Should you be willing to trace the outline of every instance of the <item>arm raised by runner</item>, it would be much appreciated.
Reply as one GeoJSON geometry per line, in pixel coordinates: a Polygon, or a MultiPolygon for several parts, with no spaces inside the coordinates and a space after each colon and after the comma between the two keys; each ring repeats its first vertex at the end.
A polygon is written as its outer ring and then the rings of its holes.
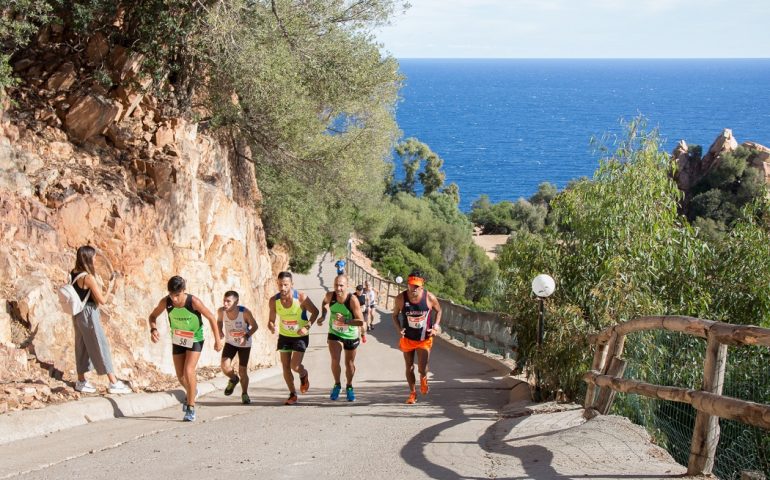
{"type": "Polygon", "coordinates": [[[216,319],[210,310],[203,304],[201,300],[194,296],[192,298],[192,304],[193,308],[202,314],[209,322],[214,336],[215,344],[214,348],[217,352],[221,351],[223,346],[222,341],[216,319]]]}
{"type": "Polygon", "coordinates": [[[364,324],[363,316],[359,300],[355,295],[352,295],[350,303],[351,311],[353,315],[353,319],[348,322],[349,325],[359,326],[363,326],[364,324]]]}
{"type": "Polygon", "coordinates": [[[158,302],[158,304],[152,312],[150,313],[148,321],[150,329],[151,337],[151,341],[156,344],[159,340],[159,333],[157,327],[157,318],[165,311],[166,301],[165,297],[158,302]]]}
{"type": "Polygon", "coordinates": [[[322,302],[321,309],[320,313],[318,317],[317,323],[319,326],[322,325],[325,320],[328,310],[329,312],[329,307],[331,300],[331,296],[335,292],[327,292],[324,296],[322,302]]]}
{"type": "Polygon", "coordinates": [[[242,343],[245,343],[245,341],[256,333],[259,327],[252,313],[249,309],[244,307],[244,311],[243,314],[245,319],[249,326],[249,330],[246,334],[246,338],[242,340],[242,343]]]}
{"type": "Polygon", "coordinates": [[[276,312],[275,301],[272,296],[268,302],[269,306],[268,330],[273,334],[275,333],[276,312]]]}
{"type": "Polygon", "coordinates": [[[298,297],[301,307],[305,310],[310,313],[310,317],[308,320],[308,324],[299,331],[305,329],[305,334],[309,334],[309,329],[316,321],[319,315],[319,311],[310,298],[302,292],[299,292],[298,297]]]}
{"type": "Polygon", "coordinates": [[[404,336],[405,330],[402,326],[399,320],[399,315],[403,309],[404,305],[403,295],[397,295],[392,313],[392,319],[396,329],[397,333],[402,337],[404,336]]]}
{"type": "Polygon", "coordinates": [[[428,299],[428,303],[431,309],[435,312],[435,316],[432,322],[432,327],[429,331],[431,335],[438,334],[441,330],[440,324],[442,312],[440,303],[436,296],[429,291],[427,295],[428,299]]]}
{"type": "Polygon", "coordinates": [[[224,328],[223,315],[225,314],[224,309],[225,308],[221,307],[217,309],[217,326],[219,330],[220,336],[220,338],[224,338],[225,332],[224,333],[224,328]]]}

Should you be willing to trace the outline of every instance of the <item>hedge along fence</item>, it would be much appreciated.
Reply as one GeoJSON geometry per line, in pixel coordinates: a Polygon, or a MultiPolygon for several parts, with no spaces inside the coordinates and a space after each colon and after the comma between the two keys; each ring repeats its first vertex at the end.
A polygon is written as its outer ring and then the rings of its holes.
{"type": "MultiPolygon", "coordinates": [[[[512,333],[512,323],[509,317],[499,313],[475,311],[464,306],[458,305],[448,300],[439,298],[442,310],[442,319],[441,324],[442,330],[453,338],[460,340],[467,346],[481,349],[486,353],[498,354],[507,360],[517,349],[516,333],[512,333]]],[[[406,289],[406,285],[387,280],[373,274],[348,257],[347,262],[347,275],[353,284],[361,284],[369,280],[370,286],[378,293],[378,305],[387,310],[392,310],[397,296],[406,289]]]]}
{"type": "Polygon", "coordinates": [[[732,420],[770,431],[770,404],[748,401],[722,395],[727,363],[727,345],[770,347],[770,330],[754,326],[734,325],[689,317],[671,316],[641,317],[628,322],[610,327],[589,338],[596,348],[592,369],[583,376],[588,385],[585,406],[587,414],[604,414],[609,413],[616,391],[691,405],[697,411],[692,432],[688,465],[688,475],[694,475],[711,473],[720,436],[719,418],[732,420]],[[626,360],[622,358],[627,336],[633,332],[664,330],[706,339],[703,367],[702,385],[700,389],[656,385],[636,380],[622,378],[626,368],[626,360]]]}

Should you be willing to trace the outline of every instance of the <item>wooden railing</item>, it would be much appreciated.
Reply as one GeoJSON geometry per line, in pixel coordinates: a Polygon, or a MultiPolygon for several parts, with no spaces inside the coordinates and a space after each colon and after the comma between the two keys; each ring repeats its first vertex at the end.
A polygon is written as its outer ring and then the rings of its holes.
{"type": "Polygon", "coordinates": [[[590,343],[595,344],[596,349],[591,370],[583,376],[588,385],[585,406],[587,414],[608,414],[616,392],[636,394],[657,399],[686,403],[691,405],[697,410],[688,464],[688,475],[710,474],[713,468],[716,449],[719,437],[719,418],[731,419],[765,429],[770,429],[770,405],[742,400],[722,395],[728,345],[758,345],[770,347],[770,329],[753,326],[735,325],[689,317],[673,316],[658,316],[654,317],[642,317],[608,328],[589,338],[590,343]],[[622,357],[626,336],[630,333],[658,329],[679,332],[707,339],[702,388],[698,390],[669,386],[663,386],[622,378],[627,363],[622,357]]]}
{"type": "MultiPolygon", "coordinates": [[[[439,298],[442,309],[442,329],[453,337],[462,340],[466,347],[472,344],[479,345],[485,354],[491,352],[499,354],[507,360],[516,349],[516,336],[512,332],[511,321],[502,314],[491,312],[479,312],[454,303],[449,300],[439,298]]],[[[369,281],[371,287],[377,292],[380,306],[387,310],[391,310],[395,304],[395,300],[398,294],[407,288],[405,284],[398,284],[373,274],[358,264],[353,259],[347,258],[347,274],[352,284],[362,284],[365,280],[369,281]]]]}

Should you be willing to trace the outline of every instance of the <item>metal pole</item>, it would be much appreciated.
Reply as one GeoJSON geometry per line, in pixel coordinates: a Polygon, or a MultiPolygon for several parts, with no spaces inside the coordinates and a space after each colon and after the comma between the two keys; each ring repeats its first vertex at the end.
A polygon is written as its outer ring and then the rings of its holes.
{"type": "MultiPolygon", "coordinates": [[[[542,297],[538,297],[539,303],[539,311],[538,330],[537,345],[538,357],[540,353],[544,338],[544,300],[542,297]]],[[[534,400],[538,402],[542,401],[542,394],[539,373],[539,368],[534,368],[535,384],[534,400]]]]}
{"type": "Polygon", "coordinates": [[[542,346],[544,339],[544,299],[538,296],[540,305],[539,306],[539,312],[538,335],[538,347],[542,346]]]}

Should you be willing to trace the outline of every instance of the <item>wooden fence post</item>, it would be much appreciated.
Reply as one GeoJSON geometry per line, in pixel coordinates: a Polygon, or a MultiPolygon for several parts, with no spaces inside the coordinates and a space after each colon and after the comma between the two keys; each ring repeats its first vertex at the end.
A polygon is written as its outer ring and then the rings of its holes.
{"type": "MultiPolygon", "coordinates": [[[[600,414],[604,415],[608,414],[617,392],[610,388],[601,388],[595,404],[597,404],[595,408],[600,414]]],[[[619,357],[612,357],[609,362],[609,366],[606,374],[613,377],[622,378],[626,367],[627,362],[619,357]]]]}
{"type": "MultiPolygon", "coordinates": [[[[598,372],[602,372],[606,358],[608,347],[607,343],[597,343],[591,370],[598,372]]],[[[584,405],[584,409],[591,409],[595,407],[597,388],[593,383],[589,383],[587,389],[584,405]]]]}
{"type": "MultiPolygon", "coordinates": [[[[720,434],[719,423],[719,417],[708,414],[702,411],[698,411],[696,417],[693,433],[687,473],[689,475],[697,475],[710,474],[713,468],[715,453],[720,434]]],[[[702,391],[718,395],[722,394],[727,354],[727,345],[721,343],[709,332],[704,363],[704,371],[702,391]]]]}

